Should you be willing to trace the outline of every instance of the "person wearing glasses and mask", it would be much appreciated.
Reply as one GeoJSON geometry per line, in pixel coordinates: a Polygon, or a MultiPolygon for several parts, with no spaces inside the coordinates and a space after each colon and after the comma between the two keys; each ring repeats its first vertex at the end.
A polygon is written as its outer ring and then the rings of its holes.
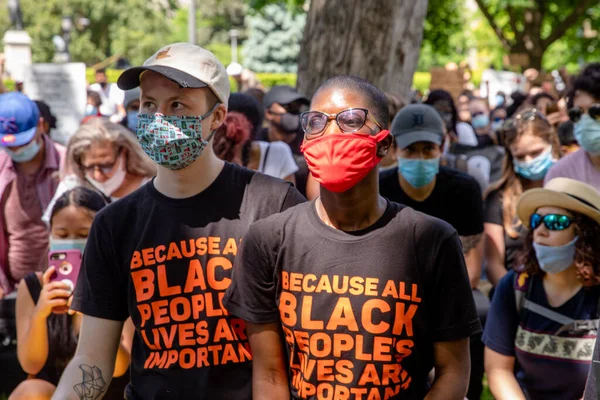
{"type": "Polygon", "coordinates": [[[523,245],[524,237],[526,233],[516,214],[516,204],[523,191],[542,186],[544,178],[551,167],[560,157],[560,144],[554,128],[540,112],[534,109],[529,109],[518,114],[506,123],[502,131],[506,152],[501,179],[487,189],[484,196],[485,200],[484,228],[485,234],[484,252],[486,260],[486,270],[489,281],[495,286],[505,274],[516,266],[518,253],[523,245]]]}
{"type": "Polygon", "coordinates": [[[77,132],[70,139],[67,147],[66,170],[70,172],[62,180],[56,191],[54,198],[44,214],[43,220],[49,223],[49,215],[55,200],[68,190],[78,186],[83,185],[96,191],[104,197],[107,202],[111,202],[127,195],[138,189],[156,174],[156,167],[146,155],[133,135],[122,125],[111,122],[105,118],[96,117],[81,125],[77,132]]]}
{"type": "Polygon", "coordinates": [[[130,316],[136,330],[131,356],[131,381],[126,392],[126,399],[252,400],[252,357],[243,321],[228,314],[221,303],[231,280],[232,267],[243,237],[251,223],[291,207],[305,200],[291,184],[221,160],[214,154],[212,140],[215,132],[226,118],[230,84],[225,68],[212,53],[202,47],[186,43],[174,43],[161,48],[140,66],[128,69],[118,78],[118,84],[124,91],[140,86],[141,100],[137,136],[143,150],[157,166],[157,176],[133,193],[111,204],[97,214],[89,235],[72,307],[83,314],[77,352],[65,371],[54,395],[57,400],[81,399],[81,389],[87,397],[100,398],[113,373],[115,355],[124,321],[130,316]]]}
{"type": "MultiPolygon", "coordinates": [[[[483,202],[480,186],[474,178],[457,170],[440,166],[445,141],[450,139],[444,128],[444,122],[438,111],[434,107],[424,104],[414,104],[407,106],[400,111],[392,123],[391,132],[396,141],[395,156],[398,161],[398,167],[393,171],[381,171],[379,184],[381,195],[391,201],[406,205],[416,210],[443,220],[455,228],[460,237],[470,282],[480,319],[484,323],[489,301],[477,288],[482,271],[483,251],[483,202]]],[[[483,346],[479,336],[471,338],[471,363],[472,373],[468,398],[479,398],[482,390],[483,366],[483,346]]]]}
{"type": "Polygon", "coordinates": [[[494,295],[484,334],[486,371],[492,395],[498,400],[539,399],[581,399],[584,391],[598,327],[600,287],[600,192],[590,185],[568,178],[554,178],[542,187],[526,191],[519,200],[517,207],[518,218],[528,231],[518,267],[506,274],[501,280],[494,295]]]}
{"type": "Polygon", "coordinates": [[[302,149],[311,173],[321,186],[319,198],[253,224],[243,239],[244,244],[233,268],[232,282],[223,301],[228,311],[246,321],[253,357],[253,391],[255,398],[267,399],[350,398],[391,398],[414,399],[464,399],[469,377],[469,337],[480,331],[458,234],[447,223],[380,197],[378,185],[378,163],[391,148],[392,138],[388,129],[388,104],[384,93],[365,80],[351,76],[336,76],[323,83],[314,95],[310,110],[300,117],[305,137],[302,149]],[[435,367],[435,379],[431,385],[427,374],[435,367]]]}
{"type": "Polygon", "coordinates": [[[574,124],[574,136],[582,149],[566,156],[549,171],[546,181],[557,177],[566,177],[579,180],[600,189],[600,63],[594,63],[587,66],[574,82],[573,87],[573,106],[569,111],[569,118],[574,124]]]}

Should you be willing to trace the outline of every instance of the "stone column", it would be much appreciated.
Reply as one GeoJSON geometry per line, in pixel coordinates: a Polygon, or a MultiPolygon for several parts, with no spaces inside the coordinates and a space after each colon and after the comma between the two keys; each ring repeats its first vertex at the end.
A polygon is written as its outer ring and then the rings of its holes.
{"type": "Polygon", "coordinates": [[[5,61],[5,71],[12,80],[17,81],[23,81],[24,77],[25,71],[32,63],[31,48],[31,44],[32,40],[28,33],[24,30],[8,30],[3,37],[5,61]]]}

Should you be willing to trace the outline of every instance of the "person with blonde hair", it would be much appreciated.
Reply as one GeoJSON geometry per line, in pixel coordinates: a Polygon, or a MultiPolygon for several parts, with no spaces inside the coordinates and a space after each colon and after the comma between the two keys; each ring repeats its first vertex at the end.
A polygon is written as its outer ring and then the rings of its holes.
{"type": "Polygon", "coordinates": [[[77,186],[85,186],[97,191],[109,202],[125,196],[134,191],[147,182],[156,174],[156,166],[143,151],[136,139],[124,126],[112,122],[105,118],[94,118],[81,125],[77,132],[72,136],[68,143],[65,169],[66,173],[58,187],[54,198],[46,210],[42,220],[48,222],[49,212],[52,208],[56,199],[65,192],[77,186]]]}

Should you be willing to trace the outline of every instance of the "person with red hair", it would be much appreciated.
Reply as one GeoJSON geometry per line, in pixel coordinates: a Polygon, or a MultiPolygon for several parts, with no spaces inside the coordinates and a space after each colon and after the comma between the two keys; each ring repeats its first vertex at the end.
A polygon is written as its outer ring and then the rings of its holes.
{"type": "Polygon", "coordinates": [[[247,116],[241,112],[229,111],[224,123],[217,129],[213,142],[213,148],[217,156],[225,161],[231,162],[268,175],[289,181],[295,184],[295,173],[298,169],[289,146],[282,142],[263,142],[253,140],[254,127],[247,116]]]}

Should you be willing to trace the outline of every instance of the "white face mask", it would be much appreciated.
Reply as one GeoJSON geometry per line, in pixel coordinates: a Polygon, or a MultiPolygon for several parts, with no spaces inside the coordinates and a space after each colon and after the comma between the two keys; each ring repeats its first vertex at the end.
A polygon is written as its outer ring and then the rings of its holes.
{"type": "Polygon", "coordinates": [[[124,157],[122,154],[119,158],[118,165],[117,169],[113,175],[113,176],[104,182],[100,182],[86,175],[86,179],[98,190],[102,192],[105,196],[109,197],[116,191],[120,188],[124,181],[126,176],[126,172],[124,164],[124,157]]]}

